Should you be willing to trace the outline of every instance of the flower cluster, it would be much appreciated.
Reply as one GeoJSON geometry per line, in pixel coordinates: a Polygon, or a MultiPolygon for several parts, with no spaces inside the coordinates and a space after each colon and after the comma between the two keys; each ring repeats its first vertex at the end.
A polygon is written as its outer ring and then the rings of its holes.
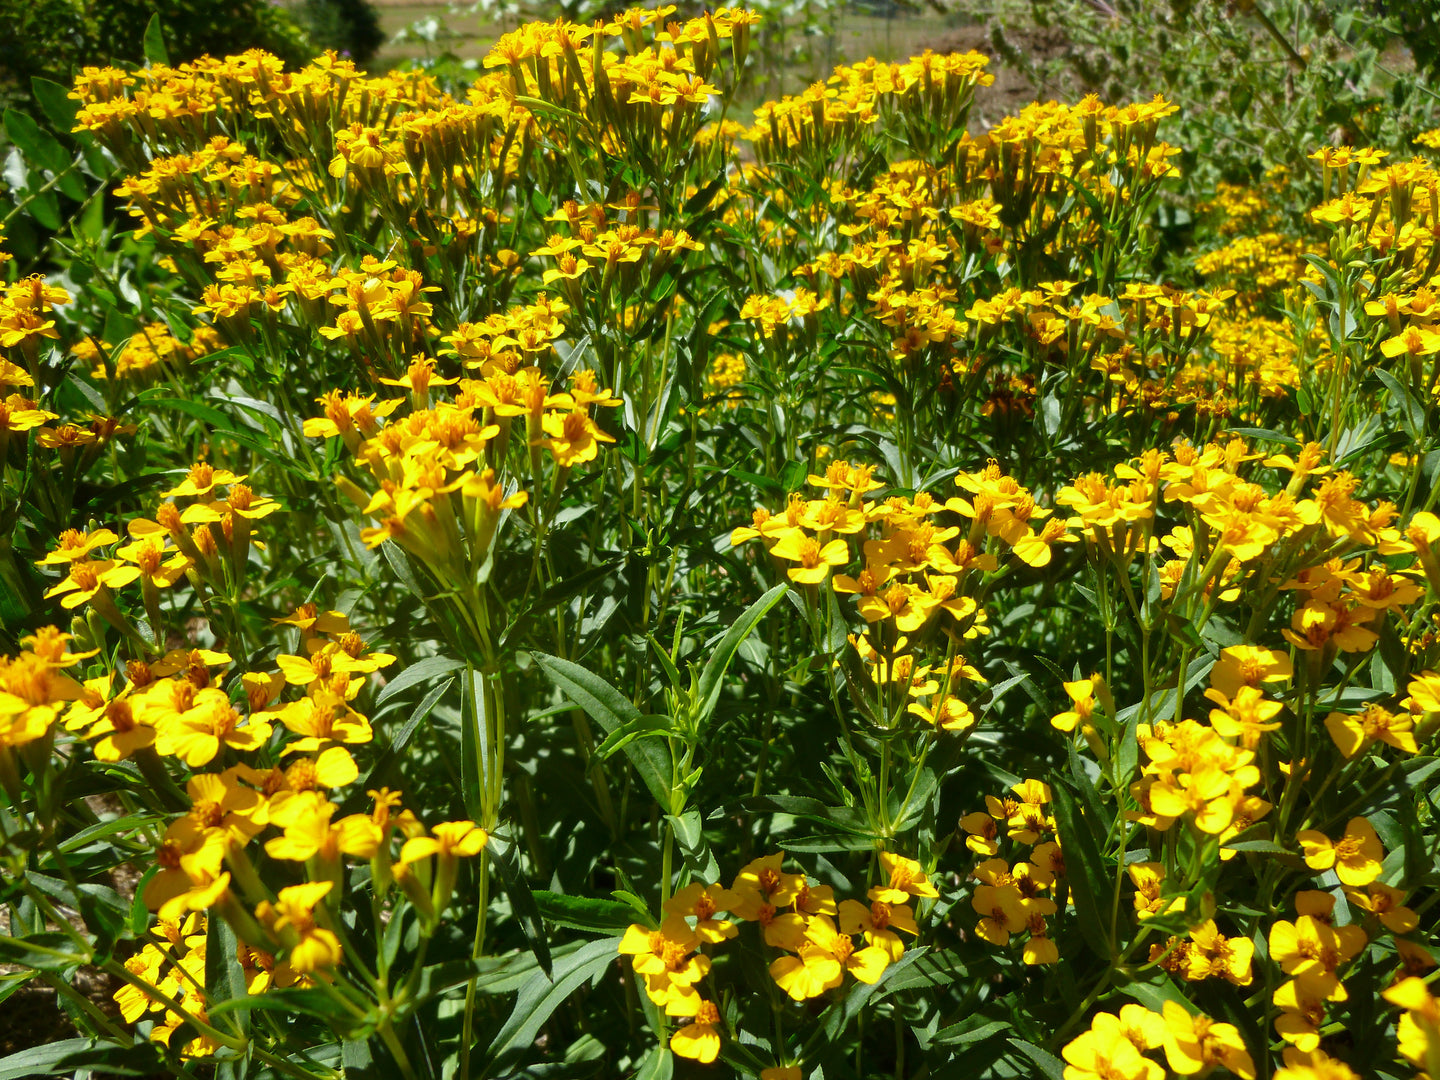
{"type": "Polygon", "coordinates": [[[631,956],[633,970],[643,978],[647,995],[668,1016],[686,1020],[671,1038],[670,1047],[677,1055],[710,1063],[719,1055],[721,1017],[716,1005],[702,996],[701,987],[713,964],[709,955],[696,950],[738,937],[736,922],[715,917],[724,912],[743,922],[757,924],[763,945],[783,954],[768,965],[774,983],[794,1002],[803,1002],[841,987],[848,974],[861,983],[874,984],[905,950],[900,933],[919,935],[913,902],[939,896],[919,862],[880,851],[881,882],[867,890],[868,904],[851,898],[836,902],[832,886],[811,883],[805,875],[783,872],[784,853],[756,858],[741,869],[728,889],[716,884],[689,883],[663,904],[664,917],[657,928],[632,924],[618,944],[620,954],[631,956]]]}

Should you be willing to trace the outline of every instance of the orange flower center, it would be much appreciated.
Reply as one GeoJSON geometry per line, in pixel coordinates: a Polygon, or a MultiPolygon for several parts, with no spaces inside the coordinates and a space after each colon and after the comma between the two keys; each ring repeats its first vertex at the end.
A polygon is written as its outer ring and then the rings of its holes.
{"type": "Polygon", "coordinates": [[[106,708],[106,715],[116,733],[127,733],[133,730],[135,726],[132,707],[129,702],[121,700],[109,702],[106,708]]]}
{"type": "Polygon", "coordinates": [[[318,785],[317,772],[314,759],[307,757],[303,757],[295,760],[285,772],[284,777],[286,783],[291,790],[298,791],[314,790],[318,785]]]}
{"type": "Polygon", "coordinates": [[[219,803],[207,800],[195,803],[189,815],[201,828],[211,828],[219,826],[224,818],[225,812],[219,803]]]}

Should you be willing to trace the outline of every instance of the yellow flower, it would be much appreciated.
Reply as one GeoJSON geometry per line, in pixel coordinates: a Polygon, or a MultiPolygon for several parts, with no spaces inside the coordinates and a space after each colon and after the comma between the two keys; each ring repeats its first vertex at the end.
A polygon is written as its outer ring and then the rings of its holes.
{"type": "Polygon", "coordinates": [[[1284,709],[1282,703],[1266,699],[1261,690],[1254,686],[1243,685],[1231,697],[1214,688],[1206,691],[1204,695],[1221,707],[1210,711],[1209,716],[1213,729],[1224,738],[1238,740],[1241,746],[1252,749],[1258,746],[1262,734],[1279,728],[1281,724],[1273,719],[1284,709]]]}
{"type": "Polygon", "coordinates": [[[61,604],[67,611],[103,595],[103,590],[123,587],[136,580],[140,575],[139,568],[120,564],[112,560],[93,560],[82,558],[70,563],[67,577],[44,594],[46,598],[62,595],[61,604]]]}
{"type": "Polygon", "coordinates": [[[289,961],[294,970],[303,974],[338,967],[343,960],[341,946],[334,932],[317,924],[315,908],[333,888],[332,881],[319,881],[288,887],[281,890],[276,904],[272,905],[267,901],[262,902],[255,913],[290,949],[289,961]]]}
{"type": "Polygon", "coordinates": [[[1065,733],[1073,732],[1078,724],[1088,725],[1096,705],[1094,694],[1099,675],[1090,678],[1064,682],[1064,688],[1072,703],[1072,708],[1053,716],[1050,721],[1053,727],[1065,733]]]}
{"type": "Polygon", "coordinates": [[[238,476],[224,469],[217,470],[205,462],[196,462],[189,470],[184,480],[174,488],[161,493],[161,498],[168,499],[184,496],[202,497],[210,494],[217,485],[228,485],[237,483],[247,478],[243,475],[238,476]]]}
{"type": "Polygon", "coordinates": [[[367,719],[349,708],[348,704],[328,691],[286,705],[279,713],[279,718],[289,730],[304,737],[288,744],[284,753],[311,752],[327,748],[338,743],[357,744],[368,742],[373,738],[373,731],[367,719]]]}
{"type": "Polygon", "coordinates": [[[1357,716],[1332,711],[1325,719],[1326,727],[1337,747],[1347,759],[1354,757],[1378,740],[1410,754],[1418,753],[1418,746],[1413,731],[1414,721],[1408,712],[1396,714],[1372,702],[1357,716]]]}
{"type": "Polygon", "coordinates": [[[880,852],[878,856],[882,872],[886,877],[885,883],[871,888],[867,893],[868,899],[881,901],[888,904],[906,904],[913,898],[936,898],[940,894],[929,881],[919,862],[887,852],[880,852]]]}
{"type": "Polygon", "coordinates": [[[98,548],[115,543],[118,539],[117,535],[109,529],[101,529],[84,533],[74,529],[68,529],[59,534],[57,547],[35,563],[40,566],[72,563],[77,560],[86,559],[98,548]]]}
{"type": "Polygon", "coordinates": [[[1434,1051],[1440,1048],[1440,1002],[1433,996],[1424,980],[1412,976],[1383,991],[1381,996],[1388,1002],[1405,1010],[1398,1026],[1397,1034],[1400,1054],[1421,1069],[1428,1065],[1434,1051]]]}
{"type": "MultiPolygon", "coordinates": [[[[136,715],[133,703],[123,694],[103,704],[99,710],[85,709],[84,714],[98,717],[85,733],[87,739],[97,740],[92,749],[97,760],[109,762],[125,760],[138,750],[153,745],[157,736],[155,728],[136,715]]],[[[77,716],[77,708],[73,706],[67,724],[77,716]]]]}
{"type": "Polygon", "coordinates": [[[770,550],[774,557],[800,564],[787,570],[787,575],[791,580],[804,584],[817,584],[825,580],[831,567],[843,566],[850,561],[850,551],[843,539],[832,539],[822,546],[817,539],[797,530],[785,534],[770,550]]]}
{"type": "Polygon", "coordinates": [[[1368,887],[1368,894],[1353,890],[1347,890],[1347,896],[1351,903],[1376,916],[1385,927],[1396,934],[1407,934],[1416,929],[1419,921],[1417,913],[1404,905],[1405,893],[1401,890],[1376,882],[1371,882],[1368,887]]]}
{"type": "Polygon", "coordinates": [[[1286,1065],[1273,1073],[1273,1080],[1359,1080],[1358,1075],[1346,1064],[1330,1057],[1318,1048],[1303,1052],[1298,1046],[1285,1049],[1283,1056],[1286,1065]]]}
{"type": "Polygon", "coordinates": [[[1279,963],[1284,974],[1326,980],[1327,994],[1340,994],[1335,1000],[1343,999],[1344,990],[1334,977],[1339,966],[1354,957],[1366,945],[1366,935],[1356,926],[1333,926],[1314,915],[1299,915],[1294,924],[1279,920],[1271,926],[1268,943],[1268,951],[1271,959],[1279,963]]]}
{"type": "Polygon", "coordinates": [[[1253,941],[1244,937],[1227,938],[1220,934],[1213,920],[1208,920],[1189,931],[1191,945],[1186,954],[1186,978],[1192,981],[1199,981],[1212,976],[1221,976],[1237,986],[1248,986],[1252,981],[1251,963],[1254,950],[1253,941]]]}
{"type": "Polygon", "coordinates": [[[1168,999],[1163,1005],[1163,1016],[1166,1026],[1164,1046],[1167,1061],[1172,1071],[1184,1075],[1191,1075],[1222,1066],[1243,1080],[1255,1080],[1256,1072],[1253,1060],[1235,1026],[1216,1022],[1204,1015],[1191,1015],[1184,1007],[1168,999]]]}
{"type": "Polygon", "coordinates": [[[273,858],[303,862],[315,856],[334,864],[345,854],[368,860],[375,854],[381,839],[381,831],[366,813],[349,815],[335,822],[330,821],[338,807],[322,798],[312,798],[308,800],[286,802],[286,812],[282,817],[284,834],[266,842],[265,851],[273,858]]]}
{"type": "MultiPolygon", "coordinates": [[[[782,873],[784,853],[780,852],[755,859],[742,868],[732,883],[731,892],[738,894],[743,902],[746,893],[757,895],[767,903],[779,908],[792,903],[804,880],[801,875],[782,873]]],[[[728,909],[738,914],[738,908],[733,906],[728,909]]]]}
{"type": "Polygon", "coordinates": [[[769,971],[776,984],[795,1001],[801,1001],[820,996],[828,989],[839,986],[843,977],[843,970],[840,962],[832,953],[820,948],[802,945],[797,956],[787,956],[779,958],[770,965],[769,971]]]}
{"type": "MultiPolygon", "coordinates": [[[[161,1003],[147,994],[146,990],[126,982],[113,996],[126,1023],[135,1023],[147,1012],[162,1008],[161,1003]]],[[[161,969],[164,963],[164,956],[155,945],[146,945],[142,951],[125,960],[126,971],[154,987],[159,981],[161,969]]]]}
{"type": "Polygon", "coordinates": [[[726,920],[715,919],[714,915],[719,911],[728,911],[742,903],[739,895],[716,884],[705,885],[696,881],[678,891],[662,907],[667,914],[697,919],[695,931],[703,940],[714,943],[735,937],[738,931],[734,924],[726,920]]]}
{"type": "Polygon", "coordinates": [[[1163,1080],[1165,1072],[1159,1063],[1145,1057],[1118,1024],[1100,1024],[1101,1015],[1096,1018],[1097,1024],[1067,1044],[1061,1052],[1067,1064],[1064,1073],[1064,1080],[1163,1080]]]}
{"type": "Polygon", "coordinates": [[[995,819],[987,813],[977,811],[967,815],[960,820],[960,826],[967,834],[966,845],[971,851],[983,856],[994,856],[999,853],[998,830],[995,819]]]}
{"type": "Polygon", "coordinates": [[[1313,830],[1302,831],[1297,837],[1304,850],[1305,863],[1313,870],[1324,871],[1333,868],[1343,885],[1361,888],[1379,877],[1385,855],[1383,848],[1374,829],[1364,817],[1351,818],[1343,838],[1333,843],[1323,834],[1313,830]]]}
{"type": "Polygon", "coordinates": [[[673,1034],[669,1045],[676,1055],[708,1064],[714,1061],[718,1055],[721,1041],[715,1026],[720,1022],[719,1010],[712,1002],[701,1001],[691,1023],[682,1027],[673,1034]]]}
{"type": "Polygon", "coordinates": [[[1319,1046],[1319,1031],[1325,1021],[1325,1003],[1329,988],[1323,979],[1296,978],[1281,985],[1273,995],[1273,1003],[1282,1010],[1274,1025],[1281,1038],[1298,1049],[1306,1052],[1314,1050],[1319,1046]]]}
{"type": "Polygon", "coordinates": [[[663,920],[658,930],[633,924],[628,928],[618,947],[620,954],[632,956],[632,968],[647,979],[647,990],[657,1003],[663,1003],[671,986],[690,988],[709,970],[709,959],[702,956],[690,956],[700,943],[699,937],[680,916],[670,915],[663,920]]]}
{"type": "Polygon", "coordinates": [[[851,935],[862,930],[868,943],[884,950],[892,961],[898,960],[903,948],[901,940],[894,931],[899,930],[916,937],[919,931],[912,909],[907,905],[899,904],[895,905],[873,900],[868,907],[855,900],[844,900],[838,907],[840,930],[851,935]]]}
{"type": "Polygon", "coordinates": [[[1199,772],[1159,777],[1149,789],[1149,805],[1157,814],[1170,818],[1178,818],[1189,812],[1193,813],[1196,827],[1213,835],[1224,832],[1233,819],[1234,805],[1230,798],[1231,788],[1230,776],[1217,768],[1206,768],[1199,772]]]}
{"type": "Polygon", "coordinates": [[[1163,1017],[1137,1004],[1128,1004],[1122,1007],[1118,1015],[1102,1013],[1097,1015],[1091,1028],[1117,1028],[1142,1052],[1163,1047],[1166,1027],[1163,1017]]]}
{"type": "Polygon", "coordinates": [[[1017,932],[1026,926],[1028,918],[1023,899],[1017,887],[1011,884],[997,886],[985,884],[976,887],[972,900],[972,906],[977,913],[983,916],[976,928],[977,935],[994,945],[1002,947],[1008,945],[1011,934],[1017,932]]]}
{"type": "MultiPolygon", "coordinates": [[[[155,747],[161,755],[178,757],[194,769],[212,761],[224,746],[243,751],[257,750],[267,742],[271,734],[271,725],[256,719],[246,721],[231,707],[224,692],[213,687],[197,692],[183,711],[174,709],[172,703],[160,702],[156,695],[148,695],[146,701],[157,708],[155,722],[159,732],[155,747]]],[[[156,684],[162,687],[180,686],[172,681],[156,684]]]]}
{"type": "Polygon", "coordinates": [[[187,817],[178,820],[170,826],[156,853],[160,871],[147,883],[142,899],[150,909],[159,911],[161,919],[175,918],[185,911],[208,907],[211,901],[210,888],[217,880],[227,886],[229,874],[220,874],[226,846],[225,834],[220,830],[201,828],[187,817]]]}
{"type": "Polygon", "coordinates": [[[800,953],[802,957],[812,948],[834,958],[843,969],[847,970],[861,982],[870,983],[877,982],[892,959],[888,951],[872,944],[860,949],[855,949],[850,935],[837,932],[834,923],[825,915],[816,915],[809,920],[806,935],[810,944],[801,947],[800,953]]]}
{"type": "Polygon", "coordinates": [[[547,413],[543,419],[543,430],[550,438],[541,441],[553,454],[559,467],[568,468],[593,460],[597,457],[600,442],[615,442],[614,438],[600,429],[590,417],[586,407],[577,407],[563,413],[555,412],[547,413]]]}
{"type": "MultiPolygon", "coordinates": [[[[407,869],[419,860],[433,856],[437,859],[431,893],[431,907],[436,912],[442,912],[449,906],[458,872],[458,858],[478,855],[488,842],[489,834],[470,820],[443,822],[433,827],[431,836],[414,836],[407,840],[401,850],[398,866],[407,869]]],[[[372,823],[378,840],[382,837],[380,827],[372,823]]]]}
{"type": "Polygon", "coordinates": [[[407,841],[401,851],[401,861],[409,863],[431,855],[458,857],[470,857],[479,853],[489,840],[488,833],[469,820],[440,823],[433,827],[431,837],[416,837],[407,841]]]}

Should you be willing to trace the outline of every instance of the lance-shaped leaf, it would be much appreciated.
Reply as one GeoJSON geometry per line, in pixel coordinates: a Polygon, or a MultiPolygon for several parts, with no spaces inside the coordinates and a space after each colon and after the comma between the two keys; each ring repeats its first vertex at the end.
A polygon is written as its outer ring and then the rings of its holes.
{"type": "MultiPolygon", "coordinates": [[[[633,703],[604,679],[571,661],[539,652],[533,654],[536,661],[558,687],[610,736],[628,724],[638,728],[642,715],[633,703]]],[[[657,739],[638,739],[626,743],[623,748],[644,783],[658,803],[667,809],[670,805],[672,766],[669,749],[657,739]]]]}
{"type": "Polygon", "coordinates": [[[521,988],[509,1019],[499,1033],[490,1048],[492,1065],[517,1058],[530,1048],[543,1025],[568,997],[586,981],[598,979],[618,958],[619,937],[609,937],[592,942],[561,961],[555,968],[552,978],[541,971],[534,973],[521,988]]]}
{"type": "Polygon", "coordinates": [[[751,605],[727,631],[716,645],[700,676],[694,704],[694,726],[697,731],[709,719],[717,706],[725,674],[740,646],[762,619],[788,590],[788,585],[783,583],[773,587],[751,605]]]}
{"type": "Polygon", "coordinates": [[[1110,959],[1111,951],[1100,902],[1109,895],[1110,880],[1090,822],[1073,794],[1064,783],[1056,782],[1052,784],[1057,830],[1066,859],[1066,875],[1080,931],[1089,947],[1102,959],[1110,959]]]}

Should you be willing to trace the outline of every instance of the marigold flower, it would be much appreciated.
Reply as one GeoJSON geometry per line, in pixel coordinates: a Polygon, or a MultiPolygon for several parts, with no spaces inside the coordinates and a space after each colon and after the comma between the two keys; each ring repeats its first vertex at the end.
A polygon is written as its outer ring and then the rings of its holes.
{"type": "Polygon", "coordinates": [[[1227,699],[1234,698],[1243,686],[1260,687],[1264,682],[1287,681],[1293,676],[1293,667],[1287,654],[1277,651],[1249,645],[1225,647],[1210,673],[1210,685],[1227,699]]]}
{"type": "Polygon", "coordinates": [[[695,930],[702,940],[715,943],[735,937],[739,930],[730,921],[713,918],[717,912],[730,910],[741,905],[742,899],[738,894],[717,884],[706,885],[698,882],[694,882],[677,891],[662,907],[667,914],[696,918],[695,930]]]}
{"type": "Polygon", "coordinates": [[[290,948],[288,960],[294,970],[302,974],[331,969],[340,965],[343,957],[341,946],[335,933],[318,923],[315,909],[334,887],[332,881],[319,881],[288,887],[281,890],[274,906],[267,901],[260,903],[256,913],[261,922],[269,926],[290,948]]]}
{"type": "Polygon", "coordinates": [[[781,537],[770,550],[773,557],[800,564],[787,569],[787,575],[791,580],[804,584],[817,584],[825,580],[832,567],[844,565],[850,561],[850,551],[843,539],[832,539],[822,546],[818,540],[797,530],[781,537]]]}
{"type": "Polygon", "coordinates": [[[1165,1072],[1160,1064],[1144,1056],[1118,1024],[1098,1024],[1066,1044],[1061,1053],[1067,1064],[1064,1074],[1066,1080],[1163,1080],[1165,1072]]]}
{"type": "Polygon", "coordinates": [[[1220,1023],[1202,1015],[1193,1015],[1176,1002],[1168,1000],[1163,1005],[1163,1016],[1166,1026],[1164,1048],[1167,1061],[1172,1070],[1183,1075],[1196,1074],[1220,1065],[1243,1080],[1255,1080],[1256,1072],[1253,1061],[1235,1025],[1220,1023]]]}
{"type": "Polygon", "coordinates": [[[1365,818],[1351,818],[1343,838],[1333,843],[1323,834],[1313,830],[1302,831],[1297,837],[1304,850],[1305,862],[1312,870],[1323,871],[1333,868],[1343,884],[1352,887],[1363,887],[1376,879],[1380,874],[1384,857],[1384,850],[1374,829],[1365,818]]]}
{"type": "Polygon", "coordinates": [[[917,861],[887,852],[879,852],[878,857],[882,873],[885,877],[884,883],[871,888],[867,894],[869,899],[894,905],[907,903],[913,898],[937,898],[939,894],[917,861]]]}
{"type": "Polygon", "coordinates": [[[698,1006],[691,1022],[680,1028],[670,1037],[670,1049],[678,1056],[695,1060],[707,1065],[714,1061],[718,1055],[721,1041],[716,1026],[721,1021],[717,1007],[712,1002],[702,1001],[698,1006]]]}

